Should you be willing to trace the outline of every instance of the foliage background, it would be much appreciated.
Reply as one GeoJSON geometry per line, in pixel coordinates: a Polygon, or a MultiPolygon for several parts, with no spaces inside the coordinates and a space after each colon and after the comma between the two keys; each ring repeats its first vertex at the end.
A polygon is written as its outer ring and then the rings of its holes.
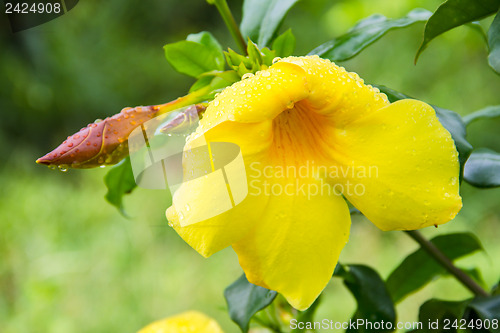
{"type": "MultiPolygon", "coordinates": [[[[206,260],[190,248],[168,226],[163,213],[170,201],[164,192],[138,189],[125,203],[131,219],[126,219],[102,199],[106,191],[102,179],[106,170],[72,171],[63,174],[34,164],[34,160],[56,146],[68,135],[90,122],[114,114],[124,107],[163,103],[185,93],[192,81],[172,69],[164,59],[162,46],[203,30],[210,30],[223,44],[235,47],[215,8],[200,0],[139,2],[128,0],[82,1],[69,13],[44,25],[13,35],[3,15],[0,23],[0,332],[94,332],[135,331],[151,321],[189,309],[198,309],[216,318],[227,332],[238,331],[225,312],[223,289],[241,275],[236,256],[229,248],[206,260]]],[[[349,70],[358,72],[367,82],[381,84],[464,115],[488,105],[499,104],[500,77],[488,67],[486,46],[479,34],[471,29],[460,27],[437,38],[422,55],[417,65],[413,66],[413,58],[422,38],[423,23],[409,28],[392,32],[351,60],[341,64],[349,70]]],[[[344,32],[358,20],[375,13],[398,18],[417,6],[435,11],[441,1],[344,0],[307,0],[293,7],[282,28],[292,27],[297,39],[296,55],[305,54],[321,43],[344,32]]],[[[500,189],[478,190],[463,184],[464,209],[454,221],[437,229],[423,230],[428,237],[460,230],[473,231],[481,240],[486,251],[459,261],[460,267],[480,267],[489,287],[500,277],[500,204],[500,189]]],[[[362,263],[376,268],[384,277],[409,253],[418,247],[407,236],[399,232],[382,233],[363,218],[354,218],[350,242],[341,256],[342,263],[362,263]]],[[[464,299],[469,293],[453,279],[444,277],[399,304],[399,321],[416,320],[419,305],[430,296],[450,300],[464,299]]],[[[334,279],[328,287],[316,317],[340,321],[349,320],[356,304],[339,280],[334,279]]],[[[475,146],[484,146],[500,152],[499,120],[491,122],[477,122],[470,126],[469,141],[475,146]]],[[[240,1],[228,1],[237,16],[241,13],[240,1]]]]}

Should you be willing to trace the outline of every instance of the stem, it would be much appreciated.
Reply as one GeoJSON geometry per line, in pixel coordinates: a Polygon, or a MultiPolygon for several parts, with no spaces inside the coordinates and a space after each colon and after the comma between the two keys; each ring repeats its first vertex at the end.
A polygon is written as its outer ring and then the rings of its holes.
{"type": "Polygon", "coordinates": [[[486,291],[464,272],[454,265],[452,261],[439,249],[431,242],[424,237],[419,231],[414,230],[412,231],[404,231],[413,239],[432,257],[467,288],[477,296],[481,296],[488,297],[489,293],[486,291]]]}
{"type": "Polygon", "coordinates": [[[224,21],[233,38],[236,42],[241,51],[246,55],[247,53],[247,45],[231,12],[226,1],[227,0],[206,0],[210,4],[214,4],[218,10],[224,21]]]}

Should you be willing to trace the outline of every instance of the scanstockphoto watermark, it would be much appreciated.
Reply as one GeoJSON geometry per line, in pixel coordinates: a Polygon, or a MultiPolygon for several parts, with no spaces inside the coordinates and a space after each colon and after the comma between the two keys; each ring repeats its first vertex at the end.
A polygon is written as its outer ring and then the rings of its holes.
{"type": "Polygon", "coordinates": [[[316,330],[320,329],[327,330],[352,330],[357,331],[361,330],[378,331],[388,331],[396,329],[400,330],[404,329],[409,330],[421,330],[424,326],[422,322],[399,322],[395,323],[388,321],[376,321],[374,322],[363,319],[351,320],[342,322],[328,319],[323,319],[319,321],[309,321],[303,322],[293,318],[290,322],[290,328],[294,330],[296,329],[305,330],[316,330]]]}
{"type": "Polygon", "coordinates": [[[274,196],[283,195],[301,195],[310,198],[320,195],[336,195],[361,196],[365,194],[366,190],[363,179],[370,179],[378,178],[378,166],[351,165],[343,166],[333,165],[331,166],[319,165],[312,161],[308,161],[300,166],[292,165],[283,166],[264,165],[259,162],[254,162],[249,165],[248,175],[249,181],[249,195],[259,196],[260,195],[270,195],[274,196]]]}

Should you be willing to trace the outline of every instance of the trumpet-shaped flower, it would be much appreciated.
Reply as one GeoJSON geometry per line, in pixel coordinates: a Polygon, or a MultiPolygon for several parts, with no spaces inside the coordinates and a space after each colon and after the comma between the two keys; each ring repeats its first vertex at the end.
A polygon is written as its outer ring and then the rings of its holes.
{"type": "Polygon", "coordinates": [[[457,152],[450,134],[440,123],[432,107],[417,100],[403,100],[392,103],[377,89],[365,84],[359,76],[316,56],[284,58],[268,68],[225,89],[208,107],[196,131],[186,143],[185,151],[190,150],[201,136],[208,142],[230,142],[239,146],[244,160],[248,195],[230,210],[197,223],[189,224],[218,205],[220,198],[213,194],[213,183],[202,180],[183,183],[173,197],[173,204],[167,211],[168,220],[182,238],[202,255],[208,256],[231,245],[238,255],[239,261],[249,281],[257,285],[280,292],[295,308],[303,310],[310,306],[330,280],[341,251],[348,239],[351,218],[345,198],[381,230],[411,230],[445,223],[453,219],[462,206],[458,183],[459,167],[457,152]],[[189,209],[184,208],[184,202],[190,202],[189,209]]]}
{"type": "Polygon", "coordinates": [[[165,319],[154,322],[143,328],[137,333],[224,333],[216,321],[197,311],[189,311],[165,319]]]}

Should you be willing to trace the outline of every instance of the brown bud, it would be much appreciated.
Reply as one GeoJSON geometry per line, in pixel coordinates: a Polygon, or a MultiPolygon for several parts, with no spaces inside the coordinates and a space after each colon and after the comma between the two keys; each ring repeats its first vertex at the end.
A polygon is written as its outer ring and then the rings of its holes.
{"type": "Polygon", "coordinates": [[[44,164],[53,167],[57,166],[61,169],[72,168],[90,168],[115,164],[128,155],[127,139],[133,129],[156,116],[161,106],[140,106],[133,108],[124,108],[120,113],[89,125],[73,135],[51,152],[40,158],[36,162],[40,164],[44,164]]]}

